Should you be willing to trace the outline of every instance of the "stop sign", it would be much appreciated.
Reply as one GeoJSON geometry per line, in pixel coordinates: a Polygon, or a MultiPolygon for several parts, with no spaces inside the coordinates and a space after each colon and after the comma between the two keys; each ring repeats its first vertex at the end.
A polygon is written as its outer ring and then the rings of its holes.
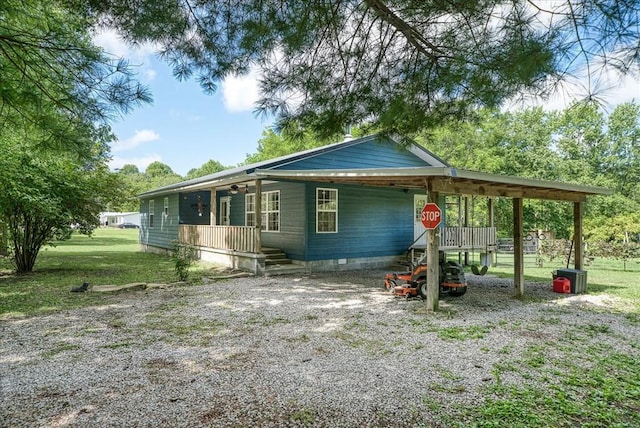
{"type": "Polygon", "coordinates": [[[421,214],[421,221],[426,229],[434,229],[438,227],[441,221],[442,213],[440,209],[437,204],[433,203],[427,203],[424,207],[421,214]]]}

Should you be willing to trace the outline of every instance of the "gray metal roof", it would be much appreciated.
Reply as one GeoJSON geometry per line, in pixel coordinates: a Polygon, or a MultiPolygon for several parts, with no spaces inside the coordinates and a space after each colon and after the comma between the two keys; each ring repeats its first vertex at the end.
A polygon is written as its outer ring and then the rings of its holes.
{"type": "Polygon", "coordinates": [[[448,167],[415,167],[409,168],[360,169],[348,171],[342,170],[279,170],[275,171],[255,170],[255,178],[274,180],[292,180],[350,184],[415,189],[427,189],[444,194],[462,194],[501,197],[574,201],[584,201],[587,195],[611,195],[613,191],[607,188],[568,183],[518,177],[464,170],[448,167]]]}

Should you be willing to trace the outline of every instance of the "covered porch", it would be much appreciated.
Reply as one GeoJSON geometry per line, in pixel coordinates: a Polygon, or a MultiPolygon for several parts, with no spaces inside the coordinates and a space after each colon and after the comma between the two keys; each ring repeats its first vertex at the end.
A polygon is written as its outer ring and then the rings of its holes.
{"type": "MultiPolygon", "coordinates": [[[[249,226],[191,225],[181,224],[179,228],[179,243],[191,245],[198,248],[201,252],[218,253],[220,257],[231,258],[239,258],[233,263],[234,267],[250,269],[255,272],[264,272],[268,269],[269,255],[274,249],[266,249],[261,246],[260,231],[255,227],[249,226]],[[247,259],[241,262],[240,257],[247,259]]],[[[439,233],[439,246],[441,250],[452,251],[486,250],[490,253],[496,250],[497,240],[495,227],[442,227],[439,233]]],[[[408,245],[407,249],[425,250],[424,235],[421,240],[408,245]]]]}

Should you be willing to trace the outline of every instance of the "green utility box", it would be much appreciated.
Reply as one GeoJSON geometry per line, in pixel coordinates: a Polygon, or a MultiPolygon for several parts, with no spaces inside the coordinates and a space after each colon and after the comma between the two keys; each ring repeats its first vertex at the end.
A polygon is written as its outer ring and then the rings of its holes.
{"type": "Polygon", "coordinates": [[[568,278],[570,281],[570,289],[572,294],[581,294],[587,292],[587,271],[575,269],[558,269],[554,274],[554,276],[568,278]]]}

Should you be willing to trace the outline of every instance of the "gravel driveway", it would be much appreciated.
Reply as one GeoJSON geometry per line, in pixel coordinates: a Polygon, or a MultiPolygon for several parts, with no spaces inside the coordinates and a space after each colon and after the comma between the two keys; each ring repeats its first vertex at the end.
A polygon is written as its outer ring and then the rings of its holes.
{"type": "Polygon", "coordinates": [[[610,334],[593,336],[592,341],[610,341],[612,345],[636,355],[623,336],[638,344],[640,328],[610,309],[617,303],[602,296],[553,294],[550,284],[526,284],[526,299],[514,299],[512,280],[469,275],[470,289],[463,297],[442,299],[438,314],[426,313],[424,301],[394,298],[381,287],[383,272],[370,271],[227,280],[194,286],[105,295],[103,306],[60,312],[35,317],[0,321],[0,427],[125,427],[364,426],[448,426],[465,421],[450,410],[481,404],[495,383],[545,382],[540,378],[515,372],[496,375],[496,364],[518,360],[533,344],[558,342],[579,325],[606,325],[610,334]]]}

